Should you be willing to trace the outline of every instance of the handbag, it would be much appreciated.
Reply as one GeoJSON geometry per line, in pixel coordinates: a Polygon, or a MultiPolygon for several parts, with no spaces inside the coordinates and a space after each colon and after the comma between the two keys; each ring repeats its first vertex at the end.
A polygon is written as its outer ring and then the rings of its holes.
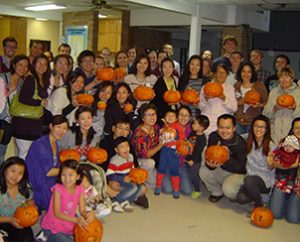
{"type": "MultiPolygon", "coordinates": [[[[43,108],[41,105],[37,106],[34,106],[21,103],[19,100],[20,91],[19,90],[13,98],[11,103],[9,107],[9,112],[12,117],[17,117],[30,119],[35,120],[40,119],[43,115],[43,108]]],[[[33,99],[40,99],[39,95],[38,97],[37,81],[35,79],[35,88],[34,92],[33,99]]]]}

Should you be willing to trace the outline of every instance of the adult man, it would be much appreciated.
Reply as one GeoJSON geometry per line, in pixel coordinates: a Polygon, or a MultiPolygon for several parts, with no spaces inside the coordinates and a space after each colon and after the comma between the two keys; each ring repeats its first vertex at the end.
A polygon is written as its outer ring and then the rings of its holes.
{"type": "Polygon", "coordinates": [[[71,54],[71,47],[70,45],[66,43],[63,43],[59,45],[58,50],[58,54],[62,54],[69,55],[71,54]]]}
{"type": "Polygon", "coordinates": [[[229,153],[229,159],[221,166],[218,165],[213,161],[206,160],[206,164],[200,168],[200,176],[202,180],[205,184],[207,188],[211,193],[208,201],[215,203],[219,201],[224,195],[231,199],[235,199],[238,192],[240,188],[241,181],[244,176],[242,175],[246,173],[246,143],[242,137],[235,132],[236,128],[236,121],[235,117],[229,114],[224,114],[218,117],[217,126],[218,124],[217,130],[213,132],[209,135],[208,146],[214,145],[218,145],[227,146],[229,153]]]}
{"type": "Polygon", "coordinates": [[[29,53],[30,51],[29,58],[31,65],[33,61],[36,57],[37,57],[43,54],[44,52],[44,46],[42,42],[38,40],[34,40],[30,42],[30,44],[29,49],[30,47],[29,53]]]}
{"type": "Polygon", "coordinates": [[[258,80],[263,82],[264,84],[266,80],[270,75],[270,72],[262,67],[263,54],[260,50],[256,49],[255,49],[251,51],[249,56],[250,62],[254,65],[257,75],[258,80]]]}
{"type": "Polygon", "coordinates": [[[2,41],[3,49],[3,54],[4,55],[0,56],[0,73],[5,73],[9,71],[10,65],[11,62],[15,55],[17,48],[17,42],[15,38],[13,37],[7,37],[2,41]]]}
{"type": "Polygon", "coordinates": [[[95,55],[92,51],[88,50],[83,50],[79,55],[77,59],[78,65],[79,66],[75,69],[78,71],[82,72],[86,77],[85,90],[88,91],[93,88],[94,88],[94,86],[98,84],[98,80],[97,79],[95,80],[94,70],[95,66],[95,55]]]}
{"type": "Polygon", "coordinates": [[[173,51],[173,46],[170,44],[168,43],[163,45],[163,50],[167,53],[168,57],[169,57],[173,60],[175,67],[175,69],[180,76],[181,71],[180,73],[180,64],[176,61],[173,59],[174,49],[173,51]]]}
{"type": "Polygon", "coordinates": [[[239,68],[241,63],[244,61],[243,54],[239,51],[235,51],[231,53],[229,58],[231,65],[231,67],[229,75],[227,76],[226,83],[233,85],[236,83],[236,77],[235,77],[237,72],[239,68]]]}
{"type": "Polygon", "coordinates": [[[110,60],[111,58],[111,52],[109,48],[108,47],[104,47],[100,50],[99,55],[103,57],[104,61],[105,68],[106,67],[111,66],[110,60]]]}

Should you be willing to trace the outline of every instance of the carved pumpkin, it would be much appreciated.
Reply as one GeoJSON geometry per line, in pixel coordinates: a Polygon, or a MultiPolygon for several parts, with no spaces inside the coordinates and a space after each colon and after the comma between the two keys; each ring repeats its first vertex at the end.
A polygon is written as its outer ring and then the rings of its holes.
{"type": "Polygon", "coordinates": [[[100,221],[96,219],[94,219],[91,223],[90,222],[86,228],[81,228],[77,223],[74,227],[74,241],[77,242],[101,242],[103,234],[103,227],[100,221]]]}
{"type": "Polygon", "coordinates": [[[197,104],[199,101],[199,93],[193,89],[187,89],[183,92],[182,97],[182,101],[186,102],[184,103],[193,104],[197,104]]]}
{"type": "Polygon", "coordinates": [[[179,91],[175,90],[169,90],[165,92],[163,96],[164,101],[169,104],[177,104],[181,99],[181,95],[179,91]]]}
{"type": "Polygon", "coordinates": [[[143,86],[144,85],[141,85],[137,86],[134,90],[134,97],[139,101],[147,101],[151,100],[154,96],[154,91],[151,87],[143,86]]]}
{"type": "Polygon", "coordinates": [[[81,156],[79,152],[80,151],[78,151],[74,149],[65,149],[67,150],[62,150],[59,155],[60,164],[61,163],[62,163],[66,161],[67,160],[75,160],[79,162],[80,162],[80,158],[81,156]]]}
{"type": "Polygon", "coordinates": [[[98,111],[99,110],[105,110],[107,106],[106,102],[102,101],[99,101],[97,104],[98,111]]]}
{"type": "Polygon", "coordinates": [[[99,68],[97,71],[97,77],[99,80],[106,81],[110,81],[114,79],[115,77],[115,73],[113,68],[109,67],[104,67],[106,68],[99,68]]]}
{"type": "Polygon", "coordinates": [[[124,111],[127,113],[129,113],[133,111],[133,105],[129,103],[126,103],[124,106],[124,111]]]}
{"type": "Polygon", "coordinates": [[[256,207],[251,213],[250,220],[251,218],[252,223],[259,227],[266,228],[271,226],[274,220],[274,216],[272,212],[269,208],[265,207],[256,207]]]}
{"type": "Polygon", "coordinates": [[[205,156],[206,160],[211,161],[213,161],[220,165],[224,164],[229,158],[229,154],[228,149],[223,146],[217,145],[212,145],[207,148],[205,152],[205,156]]]}
{"type": "Polygon", "coordinates": [[[91,105],[93,103],[94,99],[93,95],[89,94],[78,94],[80,95],[76,95],[78,96],[76,97],[79,104],[84,105],[91,105]]]}
{"type": "Polygon", "coordinates": [[[204,92],[206,96],[211,97],[220,97],[223,93],[223,88],[221,84],[219,83],[213,82],[209,82],[204,85],[204,92]]]}
{"type": "Polygon", "coordinates": [[[278,96],[276,100],[277,105],[281,106],[282,107],[289,107],[294,105],[295,104],[295,100],[293,96],[292,95],[284,94],[279,96],[278,96]]]}
{"type": "Polygon", "coordinates": [[[105,149],[94,147],[92,148],[90,148],[87,154],[87,158],[90,162],[95,163],[101,164],[102,163],[106,161],[108,157],[108,155],[105,149]]]}
{"type": "Polygon", "coordinates": [[[141,184],[145,183],[148,177],[148,173],[147,170],[140,168],[132,168],[129,173],[129,176],[133,182],[137,184],[141,184]]]}
{"type": "Polygon", "coordinates": [[[191,155],[193,151],[194,146],[188,141],[178,141],[176,145],[176,149],[177,153],[181,155],[182,156],[191,155]]]}
{"type": "Polygon", "coordinates": [[[126,75],[126,70],[125,72],[124,68],[120,67],[119,68],[115,68],[114,71],[114,78],[117,80],[123,80],[125,75],[126,75]]]}
{"type": "Polygon", "coordinates": [[[175,129],[170,127],[165,127],[160,130],[160,139],[161,139],[163,143],[167,143],[175,140],[177,136],[177,133],[175,129]]]}
{"type": "Polygon", "coordinates": [[[25,204],[16,209],[14,215],[14,219],[15,217],[18,221],[19,220],[18,224],[23,227],[29,227],[37,223],[38,219],[39,219],[39,215],[37,207],[33,205],[29,205],[25,204]]]}
{"type": "Polygon", "coordinates": [[[245,102],[245,103],[255,105],[259,103],[260,99],[260,95],[257,91],[253,90],[248,90],[250,91],[247,91],[244,98],[245,102]]]}

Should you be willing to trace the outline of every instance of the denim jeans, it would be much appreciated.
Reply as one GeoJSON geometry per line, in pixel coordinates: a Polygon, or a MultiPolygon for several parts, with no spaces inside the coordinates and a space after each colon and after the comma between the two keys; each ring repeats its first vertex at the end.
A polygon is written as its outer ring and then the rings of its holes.
{"type": "Polygon", "coordinates": [[[0,144],[0,164],[4,161],[5,155],[7,149],[7,145],[0,144]]]}
{"type": "MultiPolygon", "coordinates": [[[[192,193],[193,189],[192,182],[185,164],[179,167],[178,171],[180,178],[180,190],[183,195],[189,195],[192,193]]],[[[162,184],[162,192],[167,193],[167,194],[172,193],[173,190],[171,181],[170,177],[170,173],[168,169],[167,171],[162,184]]]]}
{"type": "Polygon", "coordinates": [[[120,203],[121,203],[127,200],[127,201],[132,202],[136,199],[139,191],[139,187],[135,184],[131,183],[125,183],[125,182],[121,184],[121,189],[122,189],[118,195],[112,198],[114,199],[111,200],[114,200],[120,203]]]}
{"type": "Polygon", "coordinates": [[[75,241],[73,240],[73,236],[68,234],[62,233],[53,234],[50,230],[43,229],[44,234],[47,236],[47,242],[71,242],[75,241]]]}
{"type": "Polygon", "coordinates": [[[270,208],[272,211],[276,219],[280,219],[285,217],[287,221],[291,223],[295,223],[299,224],[300,222],[300,198],[297,194],[293,193],[289,194],[284,193],[278,189],[274,188],[270,201],[270,208]]]}

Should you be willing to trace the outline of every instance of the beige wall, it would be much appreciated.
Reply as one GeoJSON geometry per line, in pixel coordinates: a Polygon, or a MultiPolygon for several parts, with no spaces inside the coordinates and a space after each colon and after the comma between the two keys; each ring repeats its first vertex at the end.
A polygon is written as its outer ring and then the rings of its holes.
{"type": "Polygon", "coordinates": [[[29,53],[29,47],[30,39],[35,39],[51,41],[51,50],[55,56],[57,53],[57,49],[59,44],[58,39],[59,41],[59,22],[57,21],[39,21],[32,19],[28,19],[27,22],[27,51],[27,56],[29,53]]]}

